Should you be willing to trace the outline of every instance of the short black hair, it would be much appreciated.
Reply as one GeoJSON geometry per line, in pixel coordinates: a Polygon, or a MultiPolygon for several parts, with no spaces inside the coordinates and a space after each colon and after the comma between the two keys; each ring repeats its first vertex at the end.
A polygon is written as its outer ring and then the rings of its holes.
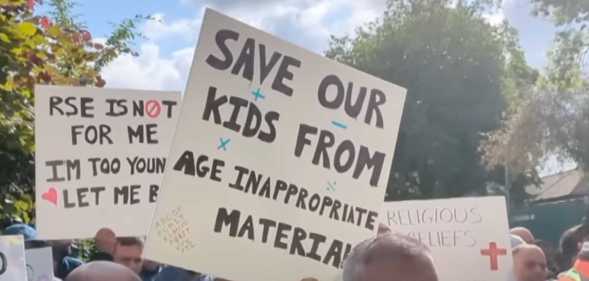
{"type": "Polygon", "coordinates": [[[559,243],[561,253],[565,256],[575,256],[578,250],[578,241],[579,243],[578,231],[577,231],[580,227],[580,225],[576,225],[564,231],[562,235],[561,236],[559,243]]]}

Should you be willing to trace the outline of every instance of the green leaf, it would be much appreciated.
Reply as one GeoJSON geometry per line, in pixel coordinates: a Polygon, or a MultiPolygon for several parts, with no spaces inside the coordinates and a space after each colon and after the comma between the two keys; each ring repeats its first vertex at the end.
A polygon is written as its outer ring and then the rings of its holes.
{"type": "Polygon", "coordinates": [[[36,34],[37,30],[36,26],[33,24],[29,22],[21,22],[16,28],[19,33],[24,37],[29,37],[35,34],[36,34]]]}
{"type": "Polygon", "coordinates": [[[51,26],[48,30],[47,28],[47,32],[50,36],[54,37],[58,37],[59,36],[61,32],[58,26],[51,26]]]}
{"type": "Polygon", "coordinates": [[[10,43],[10,40],[8,36],[4,33],[0,33],[0,40],[6,43],[10,43]]]}

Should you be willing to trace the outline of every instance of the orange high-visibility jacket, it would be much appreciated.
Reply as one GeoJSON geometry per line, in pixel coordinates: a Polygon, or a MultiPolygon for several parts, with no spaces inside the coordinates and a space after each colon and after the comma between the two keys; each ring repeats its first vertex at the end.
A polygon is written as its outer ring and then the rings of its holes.
{"type": "Polygon", "coordinates": [[[587,261],[577,260],[572,268],[568,271],[560,275],[558,281],[589,281],[589,261],[587,261]]]}

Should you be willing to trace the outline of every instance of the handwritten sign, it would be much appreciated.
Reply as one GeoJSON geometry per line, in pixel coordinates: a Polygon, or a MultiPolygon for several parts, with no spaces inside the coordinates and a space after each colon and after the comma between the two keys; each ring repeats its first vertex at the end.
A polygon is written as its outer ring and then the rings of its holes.
{"type": "Polygon", "coordinates": [[[505,199],[501,197],[483,197],[481,198],[463,198],[434,200],[389,202],[385,203],[381,218],[392,230],[412,237],[419,240],[431,249],[440,281],[482,281],[507,280],[512,267],[512,260],[505,199]]]}
{"type": "Polygon", "coordinates": [[[155,205],[179,110],[179,92],[165,92],[46,86],[37,86],[35,91],[36,165],[36,210],[39,235],[42,239],[92,238],[100,228],[109,227],[121,236],[135,236],[146,235],[155,205]]]}
{"type": "Polygon", "coordinates": [[[26,267],[27,271],[28,281],[52,281],[54,276],[52,251],[51,247],[45,247],[43,248],[28,249],[25,251],[26,261],[26,267]]]}
{"type": "Polygon", "coordinates": [[[22,236],[18,235],[9,235],[5,236],[0,236],[0,281],[9,281],[22,280],[27,281],[27,277],[25,265],[25,257],[24,240],[22,236]]]}
{"type": "Polygon", "coordinates": [[[211,10],[207,10],[205,15],[176,133],[168,160],[170,165],[164,174],[163,191],[146,244],[146,257],[158,261],[239,281],[270,280],[300,280],[310,276],[324,281],[334,279],[354,244],[374,234],[391,166],[405,95],[404,89],[302,49],[211,10]]]}

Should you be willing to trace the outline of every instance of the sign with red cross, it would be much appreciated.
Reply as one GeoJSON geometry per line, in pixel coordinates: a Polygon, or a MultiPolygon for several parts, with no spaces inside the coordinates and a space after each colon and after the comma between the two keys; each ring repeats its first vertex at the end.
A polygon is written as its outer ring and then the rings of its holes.
{"type": "Polygon", "coordinates": [[[438,275],[438,281],[484,281],[509,280],[512,270],[512,258],[505,200],[501,197],[480,197],[478,198],[463,198],[417,201],[408,201],[386,202],[380,217],[383,223],[389,226],[392,230],[409,236],[419,240],[430,249],[438,275]]]}

